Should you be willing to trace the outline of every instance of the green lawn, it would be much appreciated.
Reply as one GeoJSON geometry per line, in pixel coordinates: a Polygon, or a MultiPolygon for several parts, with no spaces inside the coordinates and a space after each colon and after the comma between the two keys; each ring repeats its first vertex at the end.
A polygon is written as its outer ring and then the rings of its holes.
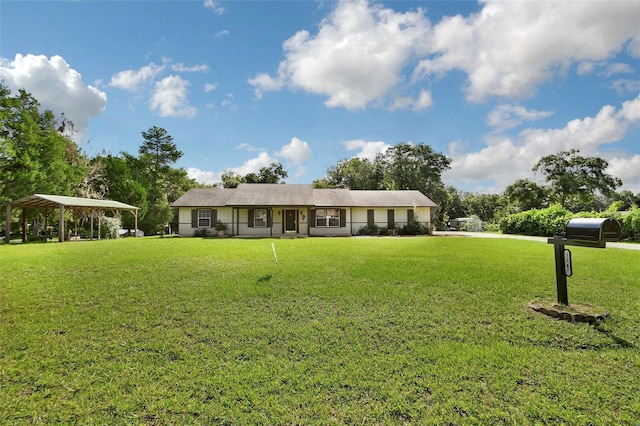
{"type": "Polygon", "coordinates": [[[556,299],[553,246],[537,242],[453,237],[419,237],[415,238],[330,238],[242,240],[155,238],[0,246],[0,423],[163,424],[597,424],[639,424],[640,409],[640,252],[616,249],[572,248],[574,276],[568,279],[569,301],[607,309],[611,315],[601,327],[554,320],[531,311],[527,304],[535,298],[556,299]],[[278,262],[274,262],[271,244],[275,244],[278,262]]]}

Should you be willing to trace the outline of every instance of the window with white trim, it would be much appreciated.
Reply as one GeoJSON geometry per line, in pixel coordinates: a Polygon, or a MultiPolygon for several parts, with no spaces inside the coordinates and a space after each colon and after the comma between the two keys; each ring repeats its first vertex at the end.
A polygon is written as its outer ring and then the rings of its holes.
{"type": "Polygon", "coordinates": [[[267,209],[254,209],[254,218],[253,222],[254,227],[267,227],[267,209]]]}
{"type": "Polygon", "coordinates": [[[320,208],[316,210],[316,227],[340,227],[340,209],[336,208],[320,208]]]}
{"type": "Polygon", "coordinates": [[[198,227],[201,228],[207,228],[211,227],[211,215],[212,213],[211,209],[198,209],[198,227]]]}

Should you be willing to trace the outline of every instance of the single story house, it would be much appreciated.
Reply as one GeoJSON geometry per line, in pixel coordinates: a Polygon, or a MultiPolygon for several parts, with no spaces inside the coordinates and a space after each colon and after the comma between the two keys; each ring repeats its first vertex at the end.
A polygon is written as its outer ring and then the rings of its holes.
{"type": "Polygon", "coordinates": [[[437,206],[434,202],[417,190],[374,190],[318,189],[309,184],[241,184],[236,188],[195,188],[190,190],[171,205],[178,210],[178,232],[180,236],[193,236],[198,230],[214,228],[218,220],[227,225],[227,234],[238,236],[262,236],[269,237],[290,235],[309,236],[345,236],[356,235],[361,228],[374,225],[390,229],[404,225],[415,220],[430,229],[431,225],[431,208],[437,206]]]}

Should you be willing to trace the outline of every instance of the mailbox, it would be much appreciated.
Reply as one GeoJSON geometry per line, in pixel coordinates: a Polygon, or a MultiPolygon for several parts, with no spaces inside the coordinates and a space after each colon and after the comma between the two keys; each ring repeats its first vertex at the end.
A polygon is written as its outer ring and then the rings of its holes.
{"type": "Polygon", "coordinates": [[[568,221],[565,228],[565,237],[557,236],[548,239],[548,243],[555,245],[556,284],[557,282],[558,303],[568,305],[567,285],[566,280],[567,276],[571,276],[573,273],[571,262],[571,255],[569,251],[564,249],[565,245],[571,246],[605,248],[607,242],[615,242],[619,241],[621,230],[619,222],[614,219],[606,218],[575,218],[568,221]]]}
{"type": "Polygon", "coordinates": [[[568,221],[566,225],[566,232],[565,237],[569,240],[573,240],[595,242],[616,242],[619,240],[621,229],[619,222],[613,219],[605,218],[575,218],[568,221]]]}

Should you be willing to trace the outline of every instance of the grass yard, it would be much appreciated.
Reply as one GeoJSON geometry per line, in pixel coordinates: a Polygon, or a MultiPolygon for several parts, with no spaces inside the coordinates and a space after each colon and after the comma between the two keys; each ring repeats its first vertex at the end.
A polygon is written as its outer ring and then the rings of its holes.
{"type": "Polygon", "coordinates": [[[577,424],[639,424],[640,413],[640,251],[572,247],[574,276],[568,279],[569,301],[604,308],[611,316],[600,326],[554,320],[531,311],[527,304],[535,298],[556,299],[553,246],[529,241],[443,237],[411,238],[320,238],[272,240],[146,238],[105,241],[0,246],[0,423],[161,424],[577,424]],[[278,260],[275,264],[271,244],[275,244],[278,260]]]}

